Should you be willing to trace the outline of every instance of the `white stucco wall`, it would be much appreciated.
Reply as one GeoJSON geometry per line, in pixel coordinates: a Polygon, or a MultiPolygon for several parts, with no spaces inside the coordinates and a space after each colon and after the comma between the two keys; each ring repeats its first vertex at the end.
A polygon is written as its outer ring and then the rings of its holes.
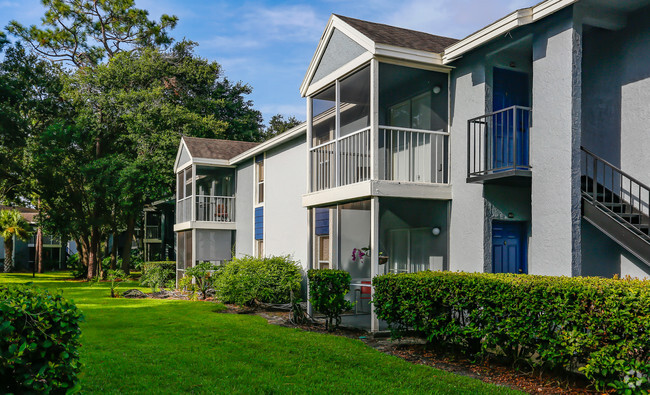
{"type": "Polygon", "coordinates": [[[308,262],[307,256],[308,232],[308,210],[302,206],[302,195],[306,193],[306,135],[301,136],[267,152],[265,164],[265,206],[264,211],[265,255],[292,255],[295,260],[299,260],[305,270],[308,262]]]}
{"type": "Polygon", "coordinates": [[[449,260],[449,270],[454,271],[482,272],[484,261],[484,216],[483,185],[466,182],[467,174],[467,120],[485,113],[485,69],[480,57],[468,57],[452,72],[451,91],[451,135],[450,139],[451,165],[450,178],[453,196],[449,227],[450,237],[449,260]]]}
{"type": "Polygon", "coordinates": [[[580,105],[579,86],[574,74],[575,56],[579,56],[578,32],[573,29],[572,16],[556,21],[533,38],[533,118],[530,138],[532,175],[531,196],[531,208],[532,226],[531,231],[529,273],[533,274],[570,276],[575,273],[573,267],[580,262],[580,226],[579,161],[580,136],[579,121],[575,119],[574,104],[580,105]]]}
{"type": "Polygon", "coordinates": [[[253,159],[245,162],[237,167],[236,184],[236,239],[235,248],[237,256],[250,255],[254,255],[254,220],[253,216],[254,182],[254,174],[253,159]]]}

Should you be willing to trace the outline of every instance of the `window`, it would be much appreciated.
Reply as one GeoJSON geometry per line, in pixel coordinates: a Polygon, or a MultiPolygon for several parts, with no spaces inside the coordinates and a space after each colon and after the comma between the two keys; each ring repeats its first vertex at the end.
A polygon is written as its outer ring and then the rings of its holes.
{"type": "Polygon", "coordinates": [[[318,256],[317,269],[330,269],[330,239],[329,235],[325,236],[318,236],[318,256]]]}
{"type": "Polygon", "coordinates": [[[264,247],[263,249],[264,244],[263,240],[256,240],[255,247],[255,253],[257,258],[263,258],[264,256],[264,247]]]}
{"type": "Polygon", "coordinates": [[[389,107],[390,125],[393,126],[409,128],[422,129],[427,130],[431,128],[431,94],[427,92],[389,107]]]}
{"type": "Polygon", "coordinates": [[[314,226],[315,238],[315,260],[314,269],[328,269],[331,267],[330,240],[330,208],[315,208],[314,212],[315,228],[314,226]]]}
{"type": "Polygon", "coordinates": [[[256,170],[256,204],[260,204],[264,202],[264,159],[263,155],[259,155],[256,159],[256,162],[255,166],[256,170]]]}

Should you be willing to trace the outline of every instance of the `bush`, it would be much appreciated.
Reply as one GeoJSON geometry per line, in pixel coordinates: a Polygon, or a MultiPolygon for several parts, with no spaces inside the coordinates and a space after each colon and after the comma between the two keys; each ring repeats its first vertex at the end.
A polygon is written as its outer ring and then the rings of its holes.
{"type": "Polygon", "coordinates": [[[119,286],[119,282],[125,281],[127,278],[127,276],[123,270],[119,269],[109,269],[107,273],[107,278],[111,283],[111,297],[115,298],[119,296],[119,293],[116,292],[119,286]]]}
{"type": "Polygon", "coordinates": [[[81,261],[79,253],[75,253],[67,257],[66,267],[71,270],[71,275],[72,273],[73,278],[77,279],[82,278],[87,278],[87,268],[81,261]]]}
{"type": "Polygon", "coordinates": [[[374,278],[375,295],[373,301],[378,318],[387,321],[397,336],[402,329],[410,328],[424,334],[429,341],[461,347],[469,352],[484,355],[497,352],[512,362],[525,362],[536,368],[562,369],[572,372],[579,370],[602,391],[607,386],[622,390],[638,392],[650,390],[650,281],[578,277],[574,278],[519,275],[454,273],[448,272],[422,272],[413,274],[385,275],[374,278]]]}
{"type": "Polygon", "coordinates": [[[0,286],[0,378],[0,393],[41,393],[74,391],[79,389],[77,375],[81,368],[78,351],[80,332],[79,324],[82,319],[82,315],[75,305],[59,295],[53,295],[44,290],[17,286],[0,286]]]}
{"type": "Polygon", "coordinates": [[[314,310],[326,316],[326,326],[327,330],[332,331],[340,325],[341,321],[341,314],[345,311],[350,309],[354,306],[344,298],[350,290],[351,275],[346,271],[326,269],[320,270],[309,270],[308,275],[309,279],[310,301],[314,310]]]}
{"type": "Polygon", "coordinates": [[[176,272],[176,263],[173,261],[156,261],[154,262],[145,262],[142,267],[143,271],[140,280],[141,285],[150,287],[153,293],[159,288],[174,288],[176,272]]]}
{"type": "Polygon", "coordinates": [[[224,266],[215,284],[218,297],[223,303],[236,303],[242,305],[252,305],[258,303],[289,303],[291,299],[291,292],[298,293],[301,287],[302,274],[300,266],[288,256],[278,256],[262,258],[255,258],[251,256],[247,256],[240,258],[234,258],[224,266]]]}
{"type": "Polygon", "coordinates": [[[200,292],[202,299],[205,299],[208,290],[214,289],[214,284],[222,267],[214,265],[209,262],[203,262],[193,267],[186,269],[184,278],[181,281],[180,288],[184,288],[191,292],[191,299],[196,299],[196,293],[200,292]],[[191,283],[193,279],[195,283],[191,283]]]}

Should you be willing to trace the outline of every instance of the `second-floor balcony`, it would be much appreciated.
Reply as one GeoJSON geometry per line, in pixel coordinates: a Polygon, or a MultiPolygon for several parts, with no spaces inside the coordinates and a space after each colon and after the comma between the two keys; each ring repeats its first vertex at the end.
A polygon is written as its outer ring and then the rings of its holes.
{"type": "MultiPolygon", "coordinates": [[[[424,130],[389,126],[379,126],[378,147],[378,180],[420,183],[448,184],[448,133],[441,131],[424,130]]],[[[310,153],[312,170],[312,191],[318,191],[370,180],[372,175],[371,171],[372,155],[370,134],[372,129],[368,127],[336,140],[322,144],[311,149],[310,153]]]]}
{"type": "Polygon", "coordinates": [[[176,223],[196,222],[227,223],[231,224],[235,222],[235,199],[233,195],[234,187],[234,169],[214,166],[199,166],[193,165],[178,173],[178,183],[176,207],[176,223]]]}
{"type": "Polygon", "coordinates": [[[467,165],[468,171],[467,182],[490,183],[525,184],[530,183],[531,171],[530,160],[530,131],[532,120],[530,107],[513,106],[468,120],[467,151],[467,165]]]}
{"type": "Polygon", "coordinates": [[[352,199],[369,194],[383,194],[375,188],[390,188],[392,195],[415,194],[432,197],[430,186],[449,186],[449,134],[447,130],[447,89],[448,77],[446,73],[389,64],[373,61],[345,77],[337,79],[331,84],[309,98],[308,130],[309,152],[309,191],[313,193],[311,203],[322,204],[329,199],[352,199]],[[328,193],[327,198],[316,198],[316,193],[366,182],[371,181],[354,189],[347,188],[328,193]],[[395,189],[398,184],[410,184],[411,188],[395,189]]]}

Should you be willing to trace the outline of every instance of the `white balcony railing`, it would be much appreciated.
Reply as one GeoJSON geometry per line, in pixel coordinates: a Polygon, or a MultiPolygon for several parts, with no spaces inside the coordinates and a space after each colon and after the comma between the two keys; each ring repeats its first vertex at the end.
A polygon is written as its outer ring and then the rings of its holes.
{"type": "MultiPolygon", "coordinates": [[[[448,164],[448,146],[449,134],[445,132],[384,126],[379,126],[378,150],[379,160],[378,179],[383,180],[422,183],[447,184],[449,179],[448,164]]],[[[365,128],[356,132],[314,147],[310,151],[312,169],[311,190],[316,191],[357,183],[371,179],[371,128],[365,128]]]]}
{"type": "Polygon", "coordinates": [[[311,183],[311,191],[318,191],[328,189],[335,186],[335,163],[336,141],[331,141],[315,147],[311,149],[312,174],[311,183]]]}
{"type": "Polygon", "coordinates": [[[379,178],[383,180],[423,183],[448,184],[448,173],[447,169],[448,159],[448,133],[440,131],[435,131],[385,126],[380,126],[379,132],[379,178]]]}
{"type": "Polygon", "coordinates": [[[223,223],[235,221],[235,197],[229,196],[219,196],[197,195],[196,198],[196,221],[200,221],[219,222],[223,223]]]}
{"type": "Polygon", "coordinates": [[[339,185],[347,185],[368,180],[370,179],[370,128],[366,128],[340,138],[338,143],[340,155],[339,160],[339,166],[340,170],[339,177],[339,185]]]}

